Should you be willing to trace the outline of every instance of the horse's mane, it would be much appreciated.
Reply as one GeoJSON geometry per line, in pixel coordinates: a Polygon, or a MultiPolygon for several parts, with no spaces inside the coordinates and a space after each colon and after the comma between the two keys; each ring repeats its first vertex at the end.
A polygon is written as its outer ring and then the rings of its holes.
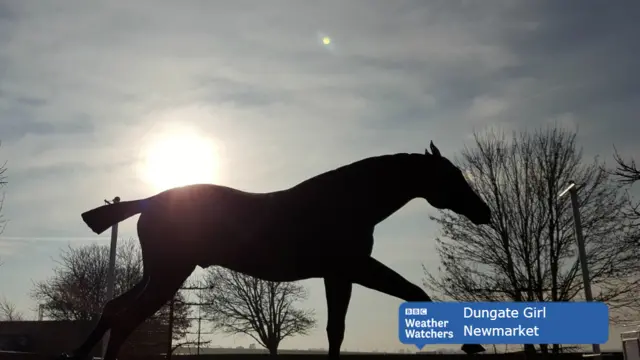
{"type": "Polygon", "coordinates": [[[403,169],[415,163],[417,159],[422,159],[425,155],[414,153],[397,153],[376,156],[365,158],[320,174],[303,181],[290,189],[303,189],[308,186],[314,186],[325,185],[328,183],[336,183],[340,182],[346,185],[356,181],[364,184],[373,182],[372,176],[388,178],[397,174],[399,170],[403,169]]]}

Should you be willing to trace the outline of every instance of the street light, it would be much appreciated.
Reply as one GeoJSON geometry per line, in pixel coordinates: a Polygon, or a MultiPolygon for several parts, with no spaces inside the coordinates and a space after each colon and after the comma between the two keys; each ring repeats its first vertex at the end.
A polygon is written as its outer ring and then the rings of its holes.
{"type": "MultiPolygon", "coordinates": [[[[118,223],[112,225],[111,234],[110,255],[107,282],[107,293],[106,302],[110,301],[113,297],[115,282],[115,271],[116,251],[117,245],[118,223]]],[[[103,338],[102,349],[102,355],[103,359],[107,347],[110,334],[108,330],[103,338]]],[[[108,200],[104,200],[106,204],[115,204],[120,202],[120,197],[116,196],[111,203],[108,200]]]]}
{"type": "MultiPolygon", "coordinates": [[[[582,230],[581,218],[580,216],[577,191],[579,187],[571,180],[569,186],[559,194],[559,198],[561,198],[568,192],[570,195],[573,213],[575,227],[575,231],[579,255],[579,260],[581,265],[584,287],[586,301],[591,302],[593,299],[590,283],[589,272],[587,262],[586,252],[582,230]]],[[[592,344],[593,352],[597,357],[601,354],[600,345],[598,344],[592,344]]]]}

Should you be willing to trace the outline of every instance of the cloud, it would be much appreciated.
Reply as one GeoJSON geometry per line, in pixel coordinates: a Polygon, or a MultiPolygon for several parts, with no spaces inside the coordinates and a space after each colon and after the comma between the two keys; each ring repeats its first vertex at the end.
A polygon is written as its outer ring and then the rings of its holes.
{"type": "Polygon", "coordinates": [[[6,239],[3,239],[0,243],[0,260],[2,260],[8,256],[10,256],[17,252],[21,250],[24,244],[23,244],[19,242],[10,241],[6,241],[6,239]]]}
{"type": "Polygon", "coordinates": [[[471,121],[480,119],[486,122],[489,122],[496,118],[502,112],[506,110],[509,104],[503,99],[482,95],[481,96],[474,98],[468,112],[468,116],[471,121]]]}
{"type": "MultiPolygon", "coordinates": [[[[253,1],[215,2],[196,0],[177,2],[144,0],[128,2],[70,0],[60,4],[26,1],[0,2],[0,159],[7,159],[9,170],[5,215],[11,220],[4,235],[11,238],[64,239],[92,237],[78,215],[116,195],[128,199],[151,195],[153,190],[140,178],[142,156],[149,143],[170,124],[181,124],[213,139],[220,154],[220,183],[251,191],[269,191],[289,187],[306,178],[363,157],[392,152],[422,152],[432,139],[445,155],[453,156],[469,141],[471,132],[494,127],[509,131],[537,127],[551,123],[580,130],[580,145],[585,147],[585,155],[611,154],[613,142],[628,155],[640,156],[636,136],[640,132],[637,65],[640,55],[635,28],[640,5],[582,1],[580,8],[556,1],[519,2],[500,0],[478,2],[458,0],[412,1],[357,0],[346,2],[253,1]],[[321,36],[331,36],[332,46],[321,45],[321,36]]],[[[437,257],[429,246],[438,228],[425,220],[429,206],[417,201],[381,227],[376,254],[383,262],[391,262],[414,281],[420,277],[420,260],[437,266],[437,257]]],[[[354,335],[345,342],[347,347],[365,347],[372,341],[391,348],[397,343],[391,331],[369,340],[354,335]]],[[[126,221],[121,228],[122,236],[135,235],[135,221],[126,221]]],[[[320,331],[307,341],[324,345],[324,331],[320,331]]],[[[393,300],[383,304],[390,309],[397,305],[393,300]]]]}

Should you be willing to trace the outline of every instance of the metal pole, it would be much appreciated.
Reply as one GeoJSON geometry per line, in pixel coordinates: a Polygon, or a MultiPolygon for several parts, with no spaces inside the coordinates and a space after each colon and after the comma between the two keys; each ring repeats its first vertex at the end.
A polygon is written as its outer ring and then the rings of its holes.
{"type": "MultiPolygon", "coordinates": [[[[112,226],[111,233],[110,255],[108,272],[107,279],[107,294],[105,304],[113,298],[115,283],[115,270],[116,254],[117,244],[118,226],[118,222],[112,226]]],[[[108,330],[103,337],[102,344],[102,357],[104,358],[106,351],[110,335],[110,330],[108,330]]],[[[120,202],[120,197],[116,196],[111,203],[105,199],[105,203],[110,204],[115,204],[120,202]]]]}
{"type": "Polygon", "coordinates": [[[197,349],[197,355],[200,355],[201,337],[201,322],[202,318],[200,316],[198,319],[198,332],[197,349]]]}
{"type": "MultiPolygon", "coordinates": [[[[585,295],[586,301],[591,302],[593,299],[590,282],[590,279],[585,246],[582,230],[581,218],[579,208],[577,189],[576,183],[571,182],[569,187],[560,194],[560,198],[568,192],[570,193],[575,229],[580,264],[581,264],[585,295]]],[[[601,354],[600,345],[598,344],[592,344],[593,353],[597,355],[601,354]]]]}
{"type": "Polygon", "coordinates": [[[171,298],[169,311],[168,332],[168,343],[166,359],[170,360],[172,356],[172,343],[174,315],[175,297],[175,296],[171,298]]]}
{"type": "MultiPolygon", "coordinates": [[[[202,317],[201,310],[202,306],[200,304],[198,307],[198,331],[197,350],[197,355],[200,355],[201,339],[201,323],[202,317]]],[[[200,299],[202,299],[202,289],[199,290],[200,295],[200,299]]]]}

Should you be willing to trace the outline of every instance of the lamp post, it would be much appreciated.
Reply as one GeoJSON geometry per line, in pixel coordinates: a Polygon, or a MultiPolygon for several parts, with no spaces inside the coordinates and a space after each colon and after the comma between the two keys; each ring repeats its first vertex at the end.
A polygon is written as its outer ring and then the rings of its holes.
{"type": "MultiPolygon", "coordinates": [[[[587,263],[586,251],[585,247],[578,201],[578,196],[577,192],[578,188],[574,181],[570,181],[569,186],[558,195],[561,199],[566,193],[570,194],[571,201],[574,220],[575,230],[576,237],[579,255],[579,260],[581,265],[584,287],[586,301],[591,302],[593,299],[590,283],[589,271],[587,263]]],[[[601,355],[600,344],[592,344],[593,353],[597,356],[601,355]]]]}
{"type": "MultiPolygon", "coordinates": [[[[117,245],[118,223],[117,223],[112,226],[111,233],[110,256],[109,261],[109,265],[107,279],[107,293],[106,302],[110,301],[113,297],[115,282],[115,271],[116,251],[117,245]]],[[[107,347],[110,334],[108,330],[103,338],[102,347],[102,355],[103,359],[107,347]]],[[[116,196],[111,203],[107,200],[104,200],[106,204],[115,204],[120,202],[120,197],[116,196]]]]}

